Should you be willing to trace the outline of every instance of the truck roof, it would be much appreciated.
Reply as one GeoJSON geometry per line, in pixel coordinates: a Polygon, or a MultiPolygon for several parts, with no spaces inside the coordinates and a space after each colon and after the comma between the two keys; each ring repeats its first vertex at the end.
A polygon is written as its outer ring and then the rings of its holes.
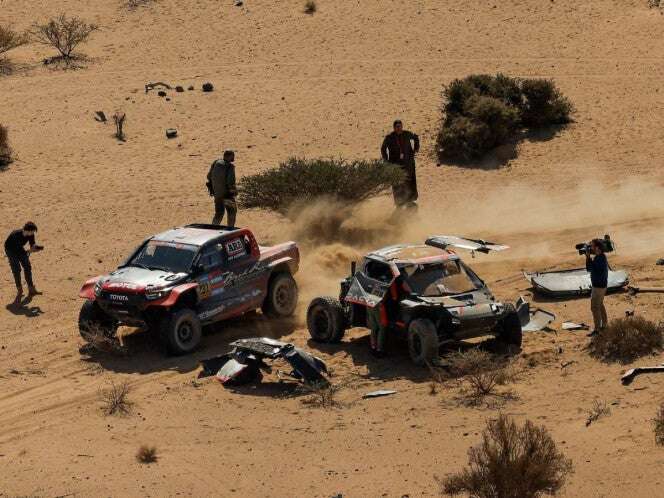
{"type": "Polygon", "coordinates": [[[413,264],[422,263],[429,263],[459,258],[455,253],[435,247],[427,245],[410,245],[402,244],[387,247],[373,251],[367,255],[367,257],[388,262],[413,264]]]}
{"type": "Polygon", "coordinates": [[[153,236],[152,240],[194,245],[195,246],[203,246],[209,241],[217,239],[221,236],[235,232],[240,232],[241,229],[234,227],[204,224],[191,224],[181,227],[176,227],[153,236]]]}

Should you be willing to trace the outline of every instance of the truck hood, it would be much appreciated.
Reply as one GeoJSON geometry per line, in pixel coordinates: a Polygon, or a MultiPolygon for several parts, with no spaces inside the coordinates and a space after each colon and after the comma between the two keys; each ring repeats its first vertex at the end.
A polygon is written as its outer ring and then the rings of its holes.
{"type": "Polygon", "coordinates": [[[155,288],[160,288],[169,287],[178,283],[187,277],[187,273],[176,273],[160,270],[151,270],[132,266],[120,268],[101,279],[102,289],[106,291],[125,293],[143,293],[148,287],[155,288]]]}

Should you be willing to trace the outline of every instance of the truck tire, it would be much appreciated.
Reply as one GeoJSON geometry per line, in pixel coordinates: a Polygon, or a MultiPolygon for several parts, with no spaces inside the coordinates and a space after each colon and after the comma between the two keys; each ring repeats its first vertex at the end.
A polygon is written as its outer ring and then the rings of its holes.
{"type": "Polygon", "coordinates": [[[408,341],[409,353],[412,361],[417,365],[423,365],[434,362],[439,357],[439,340],[435,325],[430,319],[415,319],[410,324],[408,330],[408,341]]]}
{"type": "Polygon", "coordinates": [[[498,336],[498,340],[505,345],[521,348],[522,342],[522,329],[520,320],[518,314],[512,304],[508,304],[506,307],[506,316],[501,321],[498,336]]]}
{"type": "Polygon", "coordinates": [[[168,352],[173,355],[182,355],[187,354],[195,350],[200,343],[202,336],[202,326],[200,320],[195,312],[188,308],[182,308],[167,315],[162,321],[160,335],[168,352]]]}
{"type": "Polygon", "coordinates": [[[103,311],[96,301],[90,300],[86,300],[80,309],[78,322],[79,326],[79,332],[82,338],[87,342],[94,342],[99,339],[100,334],[105,338],[111,339],[115,338],[118,326],[117,322],[103,311]]]}
{"type": "Polygon", "coordinates": [[[337,343],[341,341],[345,332],[345,317],[343,308],[338,299],[328,296],[315,298],[310,304],[307,311],[307,326],[312,339],[317,342],[328,343],[337,343]]]}
{"type": "Polygon", "coordinates": [[[294,315],[298,300],[298,290],[296,282],[290,273],[282,272],[284,273],[278,273],[272,276],[269,281],[267,294],[262,307],[263,314],[273,318],[288,317],[294,315]]]}

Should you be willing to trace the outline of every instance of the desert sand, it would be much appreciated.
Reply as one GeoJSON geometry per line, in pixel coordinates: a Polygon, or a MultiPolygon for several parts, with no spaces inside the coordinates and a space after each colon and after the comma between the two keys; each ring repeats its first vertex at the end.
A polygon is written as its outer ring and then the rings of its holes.
{"type": "MultiPolygon", "coordinates": [[[[664,17],[644,0],[337,0],[318,0],[318,13],[306,16],[301,0],[246,0],[240,8],[231,0],[161,1],[130,11],[119,1],[1,0],[0,21],[22,29],[61,12],[76,14],[102,27],[81,50],[89,57],[81,68],[67,71],[40,64],[53,50],[32,44],[10,52],[14,73],[0,77],[0,122],[8,127],[18,160],[0,173],[0,232],[5,234],[30,219],[36,222],[45,251],[31,257],[37,284],[43,292],[19,315],[4,307],[15,297],[11,275],[3,259],[0,273],[0,497],[192,496],[357,497],[438,496],[437,478],[466,466],[468,448],[477,442],[487,419],[501,412],[546,426],[575,469],[563,492],[563,496],[662,496],[664,450],[655,445],[651,420],[663,398],[664,377],[642,376],[627,388],[618,381],[627,366],[601,363],[587,356],[585,332],[561,331],[562,320],[591,322],[588,299],[547,302],[533,296],[520,271],[582,265],[573,244],[609,232],[619,245],[609,263],[629,271],[632,282],[664,286],[664,268],[654,264],[664,254],[663,153],[664,17]],[[198,352],[186,357],[166,357],[137,338],[136,350],[129,357],[78,355],[78,290],[85,279],[111,270],[146,236],[177,225],[212,219],[212,204],[204,185],[208,166],[226,148],[235,148],[239,176],[270,167],[290,156],[373,158],[396,116],[420,136],[424,147],[418,158],[420,217],[399,234],[302,247],[300,311],[296,320],[270,323],[257,314],[211,328],[198,352]],[[339,346],[311,344],[302,316],[310,297],[334,292],[353,258],[375,245],[417,241],[432,233],[452,233],[496,239],[514,248],[503,254],[466,258],[503,301],[522,295],[558,315],[552,331],[527,334],[516,362],[521,374],[511,387],[518,398],[498,406],[466,407],[454,402],[459,390],[453,384],[430,396],[428,370],[412,366],[405,351],[394,351],[386,361],[370,357],[365,330],[353,330],[339,346]],[[458,76],[501,71],[512,76],[552,78],[577,107],[574,124],[552,136],[534,136],[521,143],[518,157],[505,165],[476,168],[437,165],[433,149],[443,86],[458,76]],[[198,360],[225,352],[230,340],[259,335],[281,338],[316,352],[333,368],[343,408],[308,407],[272,374],[259,385],[231,391],[212,379],[197,381],[198,360]],[[98,390],[126,380],[131,386],[132,413],[125,417],[103,417],[98,390]],[[94,121],[96,111],[127,113],[125,144],[113,139],[113,125],[94,121]],[[151,80],[196,87],[194,91],[169,92],[170,102],[143,88],[151,80]],[[139,465],[134,455],[141,444],[156,445],[160,459],[153,465],[139,465]],[[612,414],[586,427],[586,416],[595,399],[608,403],[612,414]],[[363,392],[385,388],[399,391],[392,397],[361,401],[363,392]],[[164,129],[178,128],[179,137],[167,141],[164,129]],[[216,85],[212,94],[199,91],[205,80],[216,85]]],[[[238,223],[252,228],[264,244],[299,236],[298,227],[271,212],[239,212],[238,223]]],[[[606,299],[612,318],[631,310],[654,321],[664,318],[662,295],[615,294],[606,299]]],[[[356,223],[380,222],[390,211],[390,197],[384,196],[358,212],[356,223]]],[[[653,357],[634,364],[658,364],[664,357],[653,357]]]]}

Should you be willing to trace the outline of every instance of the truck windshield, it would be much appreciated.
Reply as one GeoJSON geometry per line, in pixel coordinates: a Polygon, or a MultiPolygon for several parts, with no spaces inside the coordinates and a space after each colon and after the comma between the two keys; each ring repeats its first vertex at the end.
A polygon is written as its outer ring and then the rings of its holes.
{"type": "Polygon", "coordinates": [[[138,252],[125,266],[135,266],[155,270],[161,270],[176,273],[186,272],[190,271],[192,263],[197,253],[199,248],[191,245],[158,241],[150,240],[138,252]]]}
{"type": "Polygon", "coordinates": [[[480,287],[481,283],[468,274],[465,267],[457,260],[436,263],[416,265],[411,265],[400,268],[402,275],[412,290],[414,294],[426,297],[437,297],[460,294],[476,290],[480,287]]]}

